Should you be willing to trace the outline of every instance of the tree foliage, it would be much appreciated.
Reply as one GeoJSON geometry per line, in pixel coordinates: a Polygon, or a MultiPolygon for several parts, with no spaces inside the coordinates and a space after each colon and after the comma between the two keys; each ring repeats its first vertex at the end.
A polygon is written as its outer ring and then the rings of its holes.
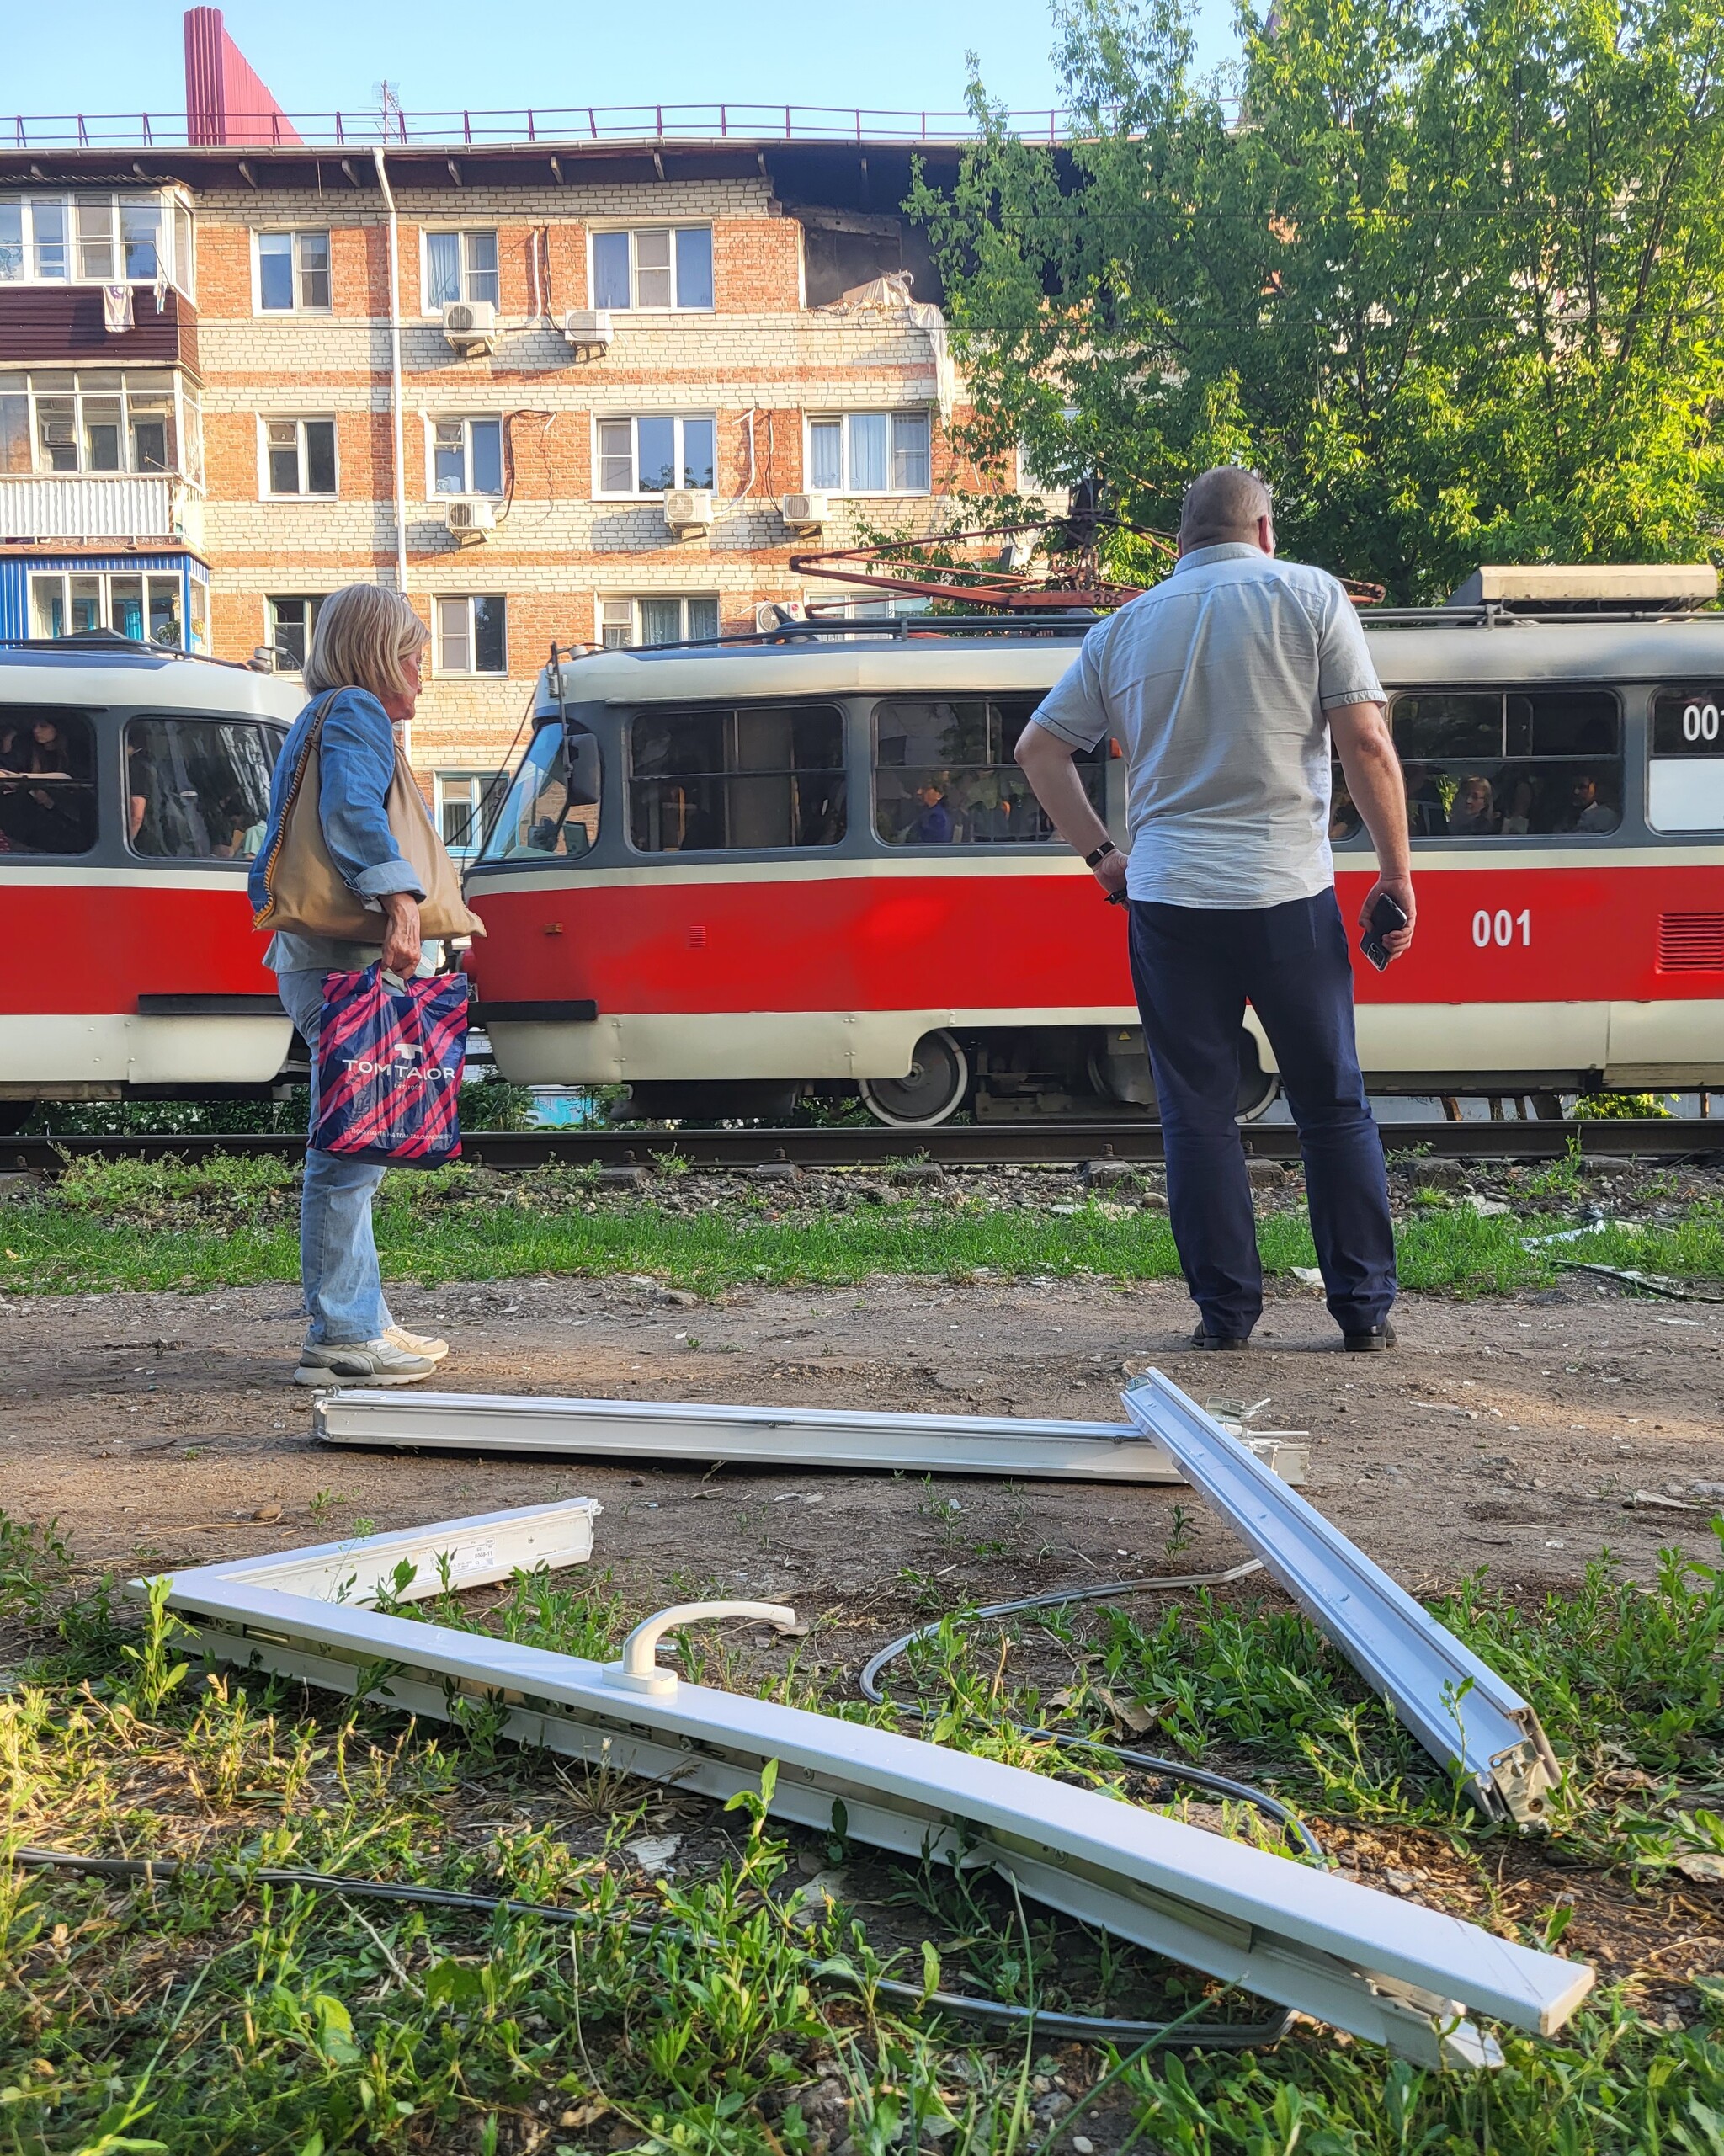
{"type": "Polygon", "coordinates": [[[1046,485],[1098,473],[1115,509],[1168,529],[1184,480],[1214,461],[1253,462],[1275,487],[1283,546],[1412,600],[1443,595],[1480,560],[1717,558],[1724,492],[1717,437],[1724,334],[1724,0],[1278,0],[1267,17],[1241,0],[1237,104],[1193,69],[1192,8],[1179,0],[1070,0],[1056,55],[1077,125],[1057,147],[1014,141],[978,82],[971,92],[981,131],[950,194],[918,181],[907,207],[930,228],[976,409],[966,448],[996,459],[1021,442],[1046,485]]]}

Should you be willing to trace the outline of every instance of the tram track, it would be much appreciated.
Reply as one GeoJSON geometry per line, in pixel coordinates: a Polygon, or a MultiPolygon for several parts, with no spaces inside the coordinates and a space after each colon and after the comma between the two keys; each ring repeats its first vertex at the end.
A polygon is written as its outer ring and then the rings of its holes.
{"type": "MultiPolygon", "coordinates": [[[[1157,1124],[1121,1121],[954,1124],[918,1132],[870,1126],[703,1128],[646,1126],[469,1132],[462,1154],[467,1163],[507,1172],[560,1165],[628,1170],[673,1158],[693,1168],[739,1170],[786,1164],[803,1168],[875,1168],[923,1160],[942,1167],[1079,1166],[1094,1160],[1152,1166],[1163,1158],[1163,1134],[1157,1124]]],[[[1392,1123],[1379,1126],[1390,1155],[1417,1151],[1453,1160],[1537,1163],[1562,1159],[1576,1146],[1582,1158],[1715,1159],[1724,1154],[1724,1119],[1587,1120],[1392,1123]]],[[[0,1172],[55,1177],[72,1161],[88,1159],[207,1159],[219,1156],[296,1159],[304,1139],[285,1133],[134,1133],[120,1137],[0,1137],[0,1172]]],[[[1259,1123],[1242,1130],[1248,1154],[1257,1159],[1291,1163],[1299,1158],[1298,1132],[1291,1124],[1259,1123]]]]}

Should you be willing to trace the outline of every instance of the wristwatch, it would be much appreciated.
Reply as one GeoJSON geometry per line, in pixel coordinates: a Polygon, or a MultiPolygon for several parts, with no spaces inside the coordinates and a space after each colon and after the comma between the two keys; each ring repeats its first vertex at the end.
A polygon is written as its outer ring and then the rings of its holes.
{"type": "Polygon", "coordinates": [[[1093,870],[1108,856],[1119,851],[1112,839],[1107,839],[1093,850],[1084,857],[1085,865],[1093,870]]]}

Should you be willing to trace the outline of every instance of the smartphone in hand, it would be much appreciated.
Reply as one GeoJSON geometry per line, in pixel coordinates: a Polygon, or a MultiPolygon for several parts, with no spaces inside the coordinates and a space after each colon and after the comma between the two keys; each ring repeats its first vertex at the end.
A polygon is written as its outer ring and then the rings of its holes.
{"type": "Polygon", "coordinates": [[[1360,945],[1362,954],[1376,971],[1383,972],[1390,962],[1390,955],[1385,945],[1384,938],[1407,925],[1407,917],[1402,907],[1386,892],[1379,895],[1373,908],[1368,925],[1362,933],[1360,945]]]}

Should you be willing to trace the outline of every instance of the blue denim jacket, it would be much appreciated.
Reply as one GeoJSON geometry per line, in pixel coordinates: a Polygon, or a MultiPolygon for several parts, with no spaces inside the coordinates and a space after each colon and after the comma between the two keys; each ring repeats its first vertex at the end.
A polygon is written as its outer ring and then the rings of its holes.
{"type": "MultiPolygon", "coordinates": [[[[401,857],[388,822],[385,802],[395,766],[392,724],[379,700],[366,690],[349,686],[336,692],[325,714],[319,743],[321,779],[319,806],[323,838],[338,872],[354,892],[374,904],[381,893],[405,891],[421,899],[425,894],[412,867],[401,857]]],[[[263,868],[275,841],[292,777],[300,761],[315,713],[326,700],[322,692],[309,701],[293,724],[274,769],[267,830],[250,872],[248,889],[254,913],[268,902],[263,868]]],[[[379,907],[380,943],[370,945],[278,933],[264,961],[274,971],[355,970],[375,961],[380,948],[383,915],[379,907]]]]}

